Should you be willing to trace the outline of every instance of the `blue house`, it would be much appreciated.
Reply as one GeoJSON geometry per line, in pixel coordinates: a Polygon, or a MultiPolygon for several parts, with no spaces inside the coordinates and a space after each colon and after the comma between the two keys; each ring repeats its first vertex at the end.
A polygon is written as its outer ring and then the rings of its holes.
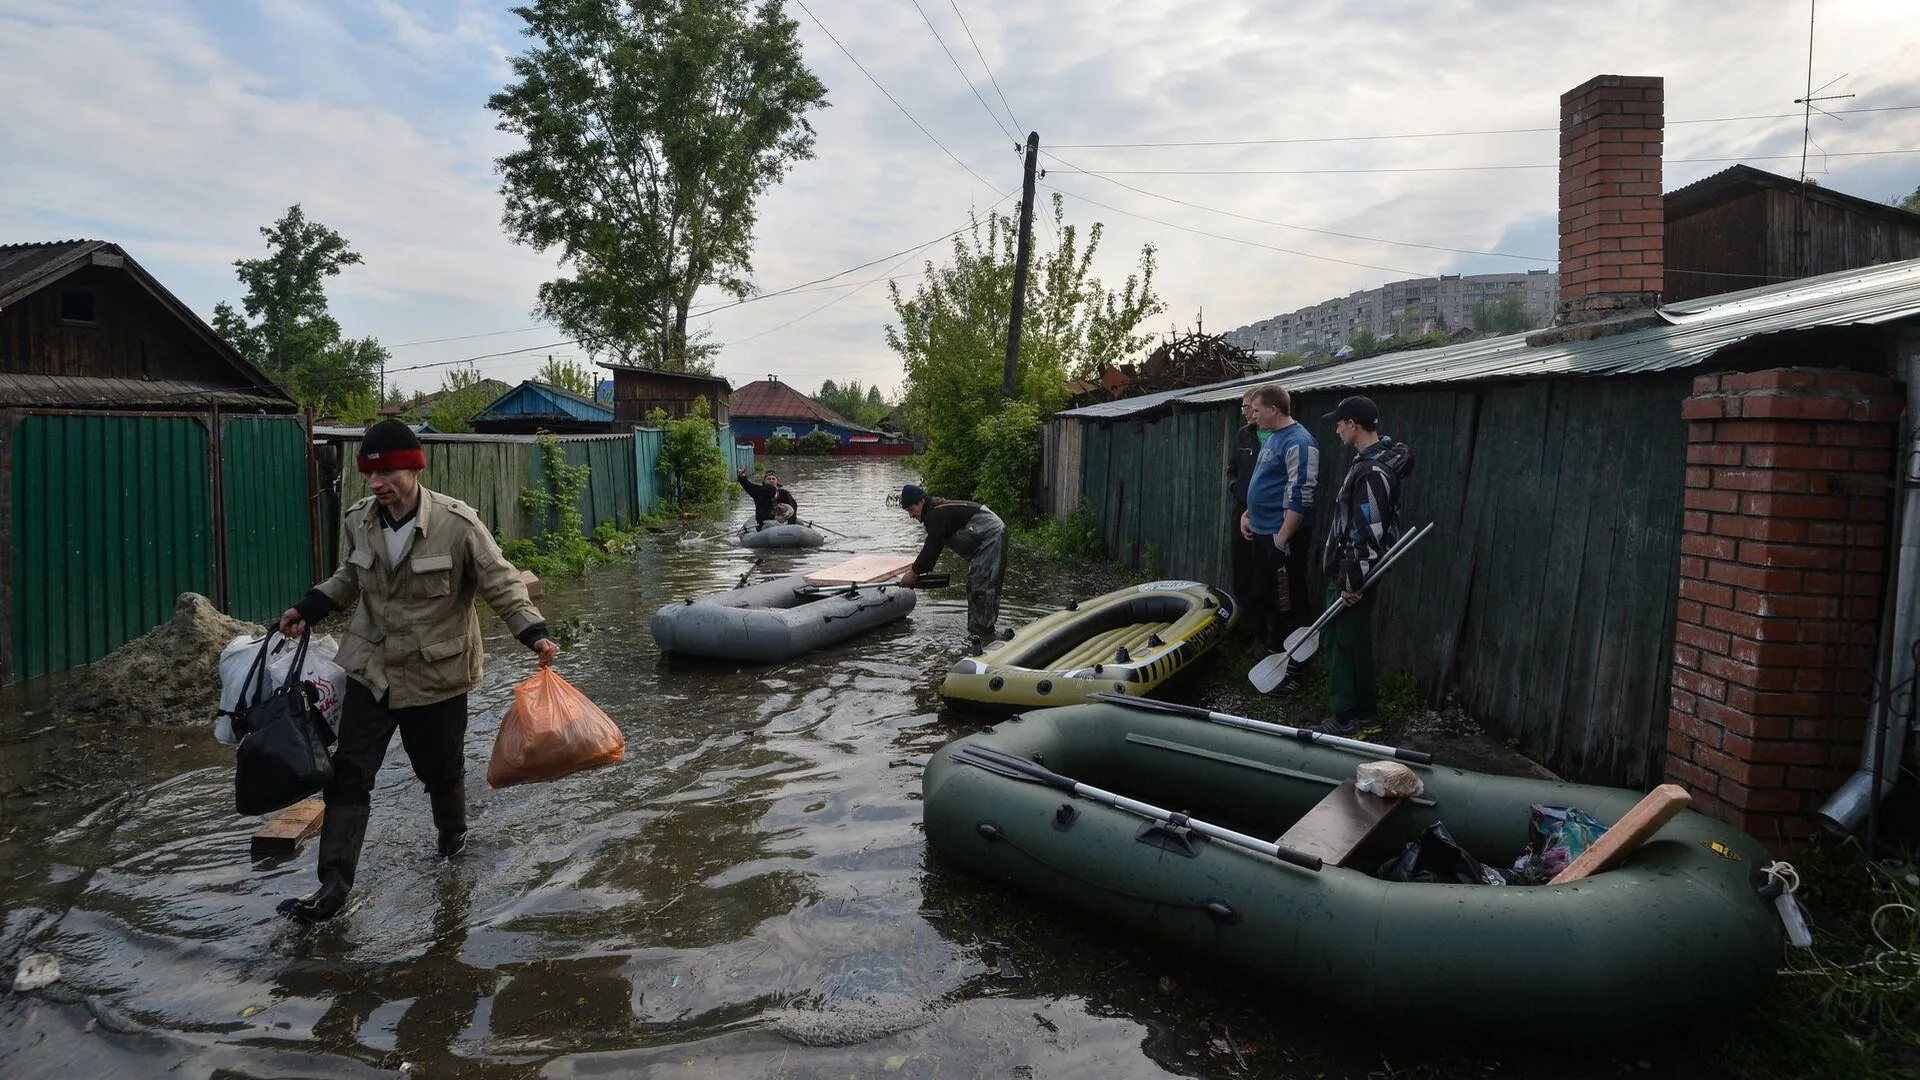
{"type": "Polygon", "coordinates": [[[819,430],[835,436],[837,454],[859,456],[903,456],[913,452],[911,442],[897,435],[856,424],[812,400],[771,375],[766,379],[746,384],[733,393],[731,422],[734,437],[751,442],[757,451],[764,451],[766,439],[773,434],[796,440],[819,430]]]}
{"type": "Polygon", "coordinates": [[[614,431],[614,409],[577,393],[529,380],[513,388],[492,402],[472,419],[474,430],[481,433],[528,434],[543,430],[558,434],[608,433],[614,431]]]}

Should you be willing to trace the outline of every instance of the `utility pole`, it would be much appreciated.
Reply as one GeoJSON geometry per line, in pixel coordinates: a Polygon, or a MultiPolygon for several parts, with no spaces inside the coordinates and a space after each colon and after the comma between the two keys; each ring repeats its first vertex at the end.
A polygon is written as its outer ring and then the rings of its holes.
{"type": "Polygon", "coordinates": [[[1037,132],[1030,132],[1026,143],[1022,197],[1020,205],[1019,234],[1002,390],[1003,399],[1012,400],[1017,396],[1017,369],[1024,309],[1024,296],[1029,270],[1031,251],[1031,231],[1039,139],[1037,132]]]}

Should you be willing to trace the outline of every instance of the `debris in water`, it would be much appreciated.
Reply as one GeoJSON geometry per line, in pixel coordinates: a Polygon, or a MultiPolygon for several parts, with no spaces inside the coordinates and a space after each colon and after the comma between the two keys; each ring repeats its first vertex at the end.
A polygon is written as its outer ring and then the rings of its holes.
{"type": "Polygon", "coordinates": [[[997,965],[1000,976],[1005,979],[1016,979],[1021,977],[1020,973],[1014,964],[1009,954],[1003,954],[998,958],[997,965]]]}
{"type": "Polygon", "coordinates": [[[241,1010],[239,1014],[241,1018],[248,1018],[253,1016],[262,1011],[262,1007],[256,1004],[250,1004],[241,1010]]]}
{"type": "Polygon", "coordinates": [[[215,609],[206,597],[189,591],[176,598],[172,618],[91,665],[72,702],[61,705],[63,713],[111,715],[117,720],[151,724],[212,724],[220,692],[218,661],[221,651],[236,635],[259,636],[263,627],[233,619],[215,609]]]}
{"type": "Polygon", "coordinates": [[[41,989],[60,980],[61,974],[59,963],[54,956],[43,953],[30,953],[20,962],[13,981],[13,991],[23,993],[41,989]]]}
{"type": "Polygon", "coordinates": [[[1038,1012],[1034,1012],[1033,1016],[1037,1023],[1050,1033],[1058,1033],[1059,1029],[1056,1024],[1038,1012]]]}

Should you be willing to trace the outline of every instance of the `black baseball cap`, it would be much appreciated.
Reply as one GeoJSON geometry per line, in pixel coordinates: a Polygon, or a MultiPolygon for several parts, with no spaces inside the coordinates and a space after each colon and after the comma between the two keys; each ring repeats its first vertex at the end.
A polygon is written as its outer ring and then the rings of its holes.
{"type": "Polygon", "coordinates": [[[1341,400],[1335,408],[1322,416],[1323,422],[1335,423],[1341,420],[1349,420],[1354,421],[1369,429],[1377,427],[1379,420],[1379,410],[1370,398],[1363,396],[1350,396],[1341,400]]]}

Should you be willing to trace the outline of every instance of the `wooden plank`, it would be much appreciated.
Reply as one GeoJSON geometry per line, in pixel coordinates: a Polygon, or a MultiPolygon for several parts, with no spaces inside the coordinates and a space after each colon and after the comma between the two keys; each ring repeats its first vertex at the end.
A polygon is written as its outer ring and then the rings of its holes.
{"type": "Polygon", "coordinates": [[[1320,857],[1327,865],[1337,865],[1350,855],[1403,800],[1384,798],[1358,791],[1353,778],[1349,777],[1327,795],[1300,819],[1277,841],[1276,845],[1320,857]]]}
{"type": "Polygon", "coordinates": [[[1662,784],[1644,797],[1614,824],[1576,860],[1553,878],[1550,884],[1556,885],[1577,881],[1611,868],[1648,839],[1689,804],[1690,796],[1684,788],[1674,784],[1662,784]]]}
{"type": "Polygon", "coordinates": [[[886,555],[865,555],[804,575],[807,582],[813,585],[839,585],[872,583],[898,577],[913,565],[916,556],[886,555]]]}
{"type": "Polygon", "coordinates": [[[324,801],[319,797],[313,797],[282,810],[260,827],[251,837],[250,852],[252,858],[259,858],[292,854],[298,851],[302,843],[320,830],[324,815],[324,801]]]}

